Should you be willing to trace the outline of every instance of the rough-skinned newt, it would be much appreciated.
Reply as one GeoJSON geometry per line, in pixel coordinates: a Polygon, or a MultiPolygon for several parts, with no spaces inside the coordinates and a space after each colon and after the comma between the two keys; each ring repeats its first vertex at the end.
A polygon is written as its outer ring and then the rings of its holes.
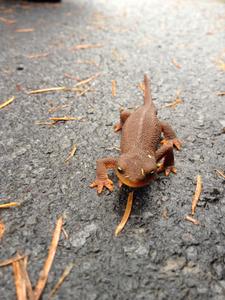
{"type": "Polygon", "coordinates": [[[175,173],[173,147],[180,151],[181,143],[177,138],[175,133],[169,124],[163,122],[158,119],[156,109],[152,99],[148,77],[145,74],[144,79],[144,104],[132,112],[124,110],[120,112],[120,122],[114,126],[114,130],[117,132],[121,130],[121,136],[120,155],[118,158],[110,157],[97,160],[96,173],[96,180],[89,186],[96,188],[98,193],[101,193],[104,187],[108,188],[111,192],[113,189],[113,182],[108,178],[107,169],[115,169],[117,177],[121,183],[134,188],[145,186],[153,179],[155,174],[164,171],[167,177],[171,172],[175,173]],[[161,134],[163,133],[164,139],[161,141],[161,134]],[[163,159],[163,163],[158,164],[161,159],[163,159]]]}

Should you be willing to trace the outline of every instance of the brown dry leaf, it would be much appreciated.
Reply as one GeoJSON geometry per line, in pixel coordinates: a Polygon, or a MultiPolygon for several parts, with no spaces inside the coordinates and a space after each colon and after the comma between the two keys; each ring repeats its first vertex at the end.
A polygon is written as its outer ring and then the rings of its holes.
{"type": "Polygon", "coordinates": [[[116,95],[116,80],[112,80],[112,96],[115,97],[116,95]]]}
{"type": "Polygon", "coordinates": [[[20,203],[16,202],[8,202],[10,203],[0,204],[0,209],[4,209],[12,207],[16,207],[20,206],[20,203]]]}
{"type": "Polygon", "coordinates": [[[201,175],[197,175],[197,183],[195,193],[192,200],[192,215],[196,214],[195,213],[196,207],[200,197],[202,189],[202,179],[201,175]]]}
{"type": "Polygon", "coordinates": [[[0,105],[0,109],[1,109],[13,102],[15,100],[15,96],[12,96],[11,98],[1,104],[0,105]]]}
{"type": "Polygon", "coordinates": [[[117,227],[115,231],[115,236],[117,236],[123,229],[126,224],[131,212],[133,200],[133,192],[130,192],[128,196],[128,198],[125,211],[121,221],[117,227]]]}
{"type": "Polygon", "coordinates": [[[187,215],[186,217],[185,215],[185,220],[186,220],[194,224],[194,225],[198,225],[201,223],[199,221],[191,216],[187,215]]]}
{"type": "Polygon", "coordinates": [[[15,32],[19,33],[23,33],[34,32],[34,28],[18,28],[20,29],[16,29],[15,32]]]}
{"type": "Polygon", "coordinates": [[[37,284],[34,291],[34,300],[39,300],[41,296],[47,282],[48,276],[50,270],[54,259],[58,244],[62,228],[63,224],[63,218],[61,217],[59,217],[56,224],[51,243],[49,249],[48,255],[42,270],[41,270],[37,284]]]}
{"type": "Polygon", "coordinates": [[[4,23],[6,25],[11,25],[17,22],[15,21],[17,20],[12,20],[4,18],[5,17],[0,17],[0,22],[4,23]]]}
{"type": "Polygon", "coordinates": [[[67,266],[62,274],[56,284],[51,291],[48,297],[48,299],[50,299],[55,295],[57,291],[61,286],[63,283],[65,279],[70,273],[74,266],[74,264],[72,263],[67,266]]]}
{"type": "Polygon", "coordinates": [[[174,66],[178,69],[181,69],[181,65],[178,63],[177,62],[174,57],[171,61],[174,66]]]}
{"type": "Polygon", "coordinates": [[[20,263],[19,261],[15,261],[11,264],[13,265],[13,270],[15,286],[16,288],[17,300],[25,300],[27,299],[26,288],[26,283],[21,270],[20,263]]]}
{"type": "Polygon", "coordinates": [[[70,50],[82,50],[86,49],[99,48],[103,47],[103,45],[101,44],[79,44],[81,45],[77,45],[75,46],[70,48],[70,50]]]}
{"type": "Polygon", "coordinates": [[[77,149],[77,145],[73,145],[71,150],[67,158],[66,157],[65,163],[69,161],[74,155],[77,149]]]}
{"type": "Polygon", "coordinates": [[[218,174],[224,179],[225,179],[225,175],[222,171],[218,170],[215,170],[217,173],[218,174]]]}
{"type": "Polygon", "coordinates": [[[0,221],[0,240],[1,240],[4,234],[5,230],[5,224],[4,223],[0,221]]]}

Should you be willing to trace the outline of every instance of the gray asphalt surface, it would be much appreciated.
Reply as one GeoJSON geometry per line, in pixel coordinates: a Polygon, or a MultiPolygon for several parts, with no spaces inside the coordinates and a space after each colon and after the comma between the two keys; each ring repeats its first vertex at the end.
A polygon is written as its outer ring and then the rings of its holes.
{"type": "MultiPolygon", "coordinates": [[[[43,297],[45,299],[67,265],[73,261],[76,265],[54,299],[130,299],[225,299],[225,211],[224,180],[216,174],[215,169],[224,170],[224,156],[225,98],[216,95],[224,90],[225,34],[225,1],[163,0],[144,1],[66,0],[57,5],[4,1],[0,1],[0,104],[15,94],[15,101],[0,111],[0,184],[1,202],[20,201],[21,207],[1,211],[0,219],[7,227],[0,244],[0,260],[11,257],[18,251],[29,255],[28,270],[34,287],[45,259],[57,217],[63,214],[65,221],[64,227],[69,236],[68,240],[61,236],[55,259],[43,297]],[[162,175],[148,187],[136,192],[132,214],[124,230],[119,237],[114,238],[114,231],[123,214],[127,198],[127,189],[119,190],[115,176],[110,174],[116,184],[113,194],[106,191],[99,196],[88,186],[95,179],[95,162],[97,158],[118,154],[119,136],[113,132],[112,126],[118,119],[120,106],[131,108],[142,104],[142,94],[138,86],[145,72],[151,77],[153,97],[161,118],[171,124],[184,144],[182,151],[176,154],[177,175],[171,175],[167,178],[162,175]],[[65,73],[83,79],[100,72],[100,76],[91,85],[92,90],[81,96],[73,92],[59,92],[28,96],[27,90],[60,86],[73,86],[77,80],[66,77],[65,73]],[[203,190],[195,217],[201,222],[197,227],[183,219],[190,212],[197,174],[201,174],[203,179],[203,190]],[[82,121],[73,121],[51,127],[38,125],[34,122],[64,115],[85,117],[82,121]],[[184,102],[173,109],[163,107],[174,100],[178,90],[184,102]],[[72,47],[80,44],[99,44],[103,47],[83,50],[71,51],[72,47]],[[74,143],[78,146],[75,156],[67,165],[64,161],[74,143]],[[48,109],[63,104],[70,105],[60,111],[50,114],[48,109]],[[111,95],[111,80],[117,80],[116,98],[111,95]],[[35,29],[30,32],[17,32],[16,29],[35,29]],[[9,24],[2,18],[14,20],[14,24],[9,24]],[[167,209],[168,219],[162,216],[167,209]]],[[[0,300],[16,299],[12,270],[8,267],[0,269],[0,300]]]]}

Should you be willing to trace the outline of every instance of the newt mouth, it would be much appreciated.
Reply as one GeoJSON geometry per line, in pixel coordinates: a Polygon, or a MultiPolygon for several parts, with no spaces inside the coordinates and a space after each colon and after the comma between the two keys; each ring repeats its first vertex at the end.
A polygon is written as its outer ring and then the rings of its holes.
{"type": "Polygon", "coordinates": [[[154,175],[149,175],[143,180],[135,182],[136,181],[132,181],[127,178],[126,178],[121,174],[117,171],[116,170],[116,174],[120,181],[125,185],[129,187],[131,187],[136,188],[145,186],[149,184],[151,180],[155,179],[154,178],[154,175]]]}

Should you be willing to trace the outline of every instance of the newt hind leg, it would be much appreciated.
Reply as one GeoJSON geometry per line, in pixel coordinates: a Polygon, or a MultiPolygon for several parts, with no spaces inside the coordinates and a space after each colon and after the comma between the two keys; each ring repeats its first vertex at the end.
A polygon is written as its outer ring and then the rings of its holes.
{"type": "Polygon", "coordinates": [[[120,122],[116,123],[114,126],[114,131],[116,132],[120,132],[118,131],[122,130],[122,128],[128,117],[130,116],[131,112],[130,112],[126,110],[121,110],[120,113],[120,122]]]}

